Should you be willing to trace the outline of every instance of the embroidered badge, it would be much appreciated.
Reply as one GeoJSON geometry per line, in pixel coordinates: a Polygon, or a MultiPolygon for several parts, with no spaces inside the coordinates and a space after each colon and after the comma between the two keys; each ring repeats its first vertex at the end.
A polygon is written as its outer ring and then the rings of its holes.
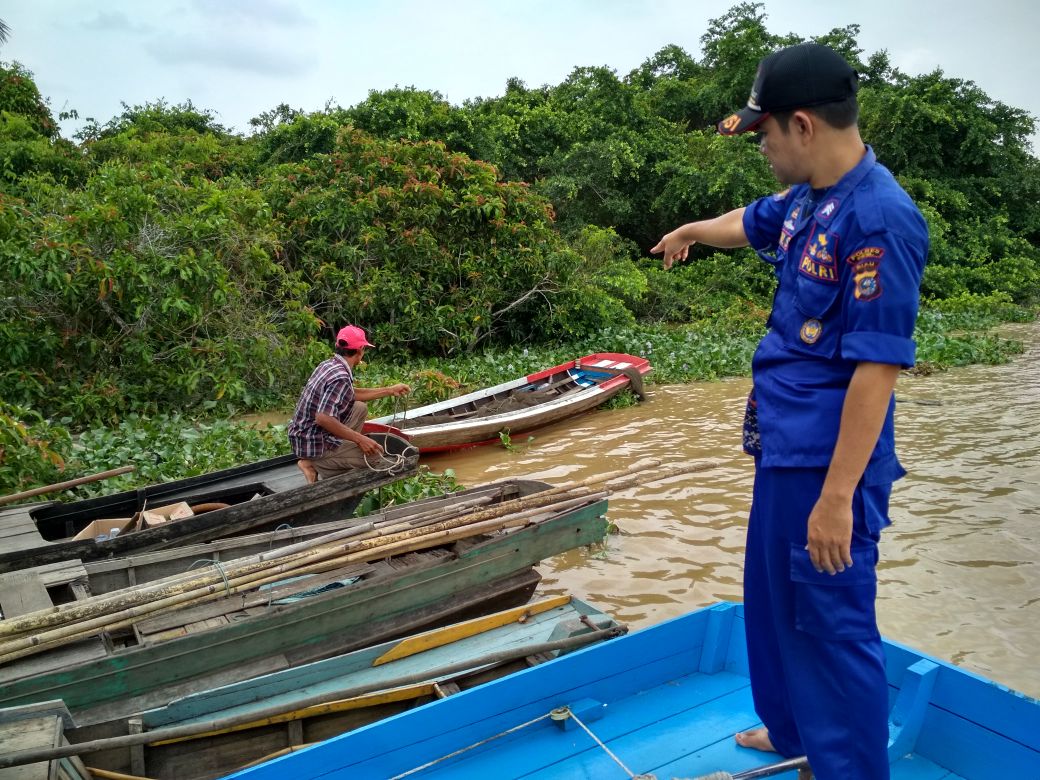
{"type": "Polygon", "coordinates": [[[808,242],[799,263],[799,272],[808,277],[831,283],[837,283],[838,277],[835,258],[837,254],[837,236],[822,232],[814,233],[813,238],[808,242]]]}
{"type": "Polygon", "coordinates": [[[847,259],[847,263],[853,266],[860,262],[865,260],[880,261],[885,253],[884,249],[880,247],[864,247],[853,252],[847,259]]]}
{"type": "Polygon", "coordinates": [[[793,222],[797,220],[801,208],[800,204],[795,206],[790,215],[789,219],[793,222]]]}
{"type": "Polygon", "coordinates": [[[788,248],[792,236],[785,231],[782,231],[779,240],[779,247],[786,252],[788,248]]]}
{"type": "Polygon", "coordinates": [[[821,207],[817,213],[818,216],[825,219],[832,215],[838,207],[839,203],[836,199],[829,200],[821,207]]]}
{"type": "Polygon", "coordinates": [[[822,333],[822,323],[817,319],[813,318],[805,321],[801,327],[800,332],[800,337],[802,341],[808,344],[813,344],[817,342],[822,333]]]}
{"type": "Polygon", "coordinates": [[[879,274],[879,262],[870,260],[866,260],[857,264],[853,269],[854,277],[854,295],[857,300],[868,301],[878,298],[882,292],[879,274]]]}

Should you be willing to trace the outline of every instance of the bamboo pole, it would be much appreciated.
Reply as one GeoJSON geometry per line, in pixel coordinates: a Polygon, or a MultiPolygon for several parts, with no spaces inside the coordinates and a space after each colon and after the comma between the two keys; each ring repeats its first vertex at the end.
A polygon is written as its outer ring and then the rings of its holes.
{"type": "Polygon", "coordinates": [[[7,634],[10,638],[0,644],[0,664],[104,631],[128,627],[143,619],[189,605],[194,605],[296,576],[332,571],[351,563],[368,561],[438,545],[526,523],[534,510],[545,513],[555,504],[562,504],[555,511],[603,497],[602,493],[594,494],[591,486],[608,482],[613,490],[713,467],[716,463],[705,461],[664,466],[649,479],[642,479],[639,471],[659,466],[659,460],[570,483],[482,509],[473,509],[453,518],[416,528],[395,529],[411,524],[399,518],[385,529],[366,531],[366,537],[343,544],[327,541],[331,537],[343,537],[342,531],[300,544],[300,552],[282,556],[275,565],[249,557],[244,565],[232,561],[218,571],[187,580],[159,581],[155,587],[121,592],[117,598],[103,597],[99,601],[83,600],[78,611],[68,610],[61,617],[51,612],[35,613],[0,623],[0,636],[7,634]],[[59,627],[28,636],[13,636],[53,625],[59,627]],[[494,519],[508,514],[515,516],[504,521],[494,519]]]}
{"type": "MultiPolygon", "coordinates": [[[[11,636],[70,621],[79,620],[88,615],[123,609],[131,603],[139,603],[176,592],[179,585],[198,582],[212,583],[223,582],[225,576],[218,567],[216,571],[208,569],[173,575],[142,586],[131,586],[101,595],[40,610],[0,622],[0,637],[11,636]]],[[[376,525],[383,523],[403,524],[407,518],[425,522],[440,515],[451,513],[453,504],[402,518],[390,518],[384,513],[381,520],[342,530],[304,541],[283,549],[232,560],[222,564],[223,570],[252,563],[263,565],[269,560],[288,557],[334,540],[371,533],[376,525]]],[[[490,502],[493,496],[475,497],[459,504],[465,508],[490,502]]]]}
{"type": "MultiPolygon", "coordinates": [[[[210,583],[223,582],[226,572],[233,570],[238,571],[236,560],[223,565],[224,574],[219,571],[205,571],[187,579],[184,574],[162,579],[139,588],[129,588],[108,594],[38,611],[0,622],[0,637],[9,636],[83,618],[105,612],[120,611],[129,606],[154,599],[160,599],[183,591],[188,583],[210,583]]],[[[612,472],[577,483],[569,483],[528,496],[495,505],[499,512],[504,513],[511,511],[527,499],[546,498],[582,485],[591,484],[629,473],[636,467],[612,472]]],[[[324,544],[325,536],[296,545],[309,550],[324,544]]],[[[255,558],[255,565],[261,567],[265,565],[264,558],[255,558]]],[[[283,560],[295,559],[290,555],[281,556],[283,560]]],[[[657,465],[659,461],[650,461],[650,466],[657,465]]],[[[297,554],[307,554],[303,551],[297,554]]]]}
{"type": "Polygon", "coordinates": [[[61,491],[76,486],[106,479],[134,471],[136,467],[129,465],[62,482],[35,488],[17,493],[4,496],[0,496],[0,505],[48,493],[61,491]]]}
{"type": "MultiPolygon", "coordinates": [[[[530,511],[546,511],[539,506],[526,513],[517,513],[505,520],[492,518],[481,522],[461,524],[447,522],[438,524],[437,528],[418,534],[415,529],[386,537],[357,543],[357,548],[349,552],[331,551],[302,567],[282,565],[250,572],[238,578],[229,577],[227,583],[217,583],[127,608],[115,613],[108,613],[86,620],[67,623],[49,631],[9,640],[0,644],[0,665],[83,639],[102,631],[113,631],[131,627],[135,623],[173,607],[200,604],[223,595],[229,596],[279,581],[289,576],[324,573],[350,564],[382,559],[390,556],[441,545],[505,528],[529,523],[530,511]],[[380,542],[373,545],[367,541],[380,542]]],[[[574,505],[600,499],[607,494],[602,492],[557,503],[566,505],[561,509],[554,508],[555,513],[566,511],[574,505]]]]}

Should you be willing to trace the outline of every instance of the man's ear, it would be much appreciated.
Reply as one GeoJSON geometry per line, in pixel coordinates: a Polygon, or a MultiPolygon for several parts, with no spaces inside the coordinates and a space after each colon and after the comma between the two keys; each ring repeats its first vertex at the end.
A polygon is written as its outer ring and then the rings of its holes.
{"type": "Polygon", "coordinates": [[[805,111],[799,110],[791,114],[790,125],[795,133],[801,138],[805,140],[810,140],[815,133],[815,119],[811,114],[805,111]]]}

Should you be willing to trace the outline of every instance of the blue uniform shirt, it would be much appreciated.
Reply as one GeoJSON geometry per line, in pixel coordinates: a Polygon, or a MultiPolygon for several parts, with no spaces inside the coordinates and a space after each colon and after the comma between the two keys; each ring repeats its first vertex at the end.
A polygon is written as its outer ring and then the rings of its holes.
{"type": "MultiPolygon", "coordinates": [[[[757,201],[746,208],[742,222],[751,246],[772,265],[779,281],[766,334],[752,359],[753,385],[745,427],[745,447],[764,467],[827,467],[836,444],[842,408],[850,378],[860,360],[911,367],[915,357],[913,334],[918,306],[920,283],[928,251],[927,225],[918,209],[868,146],[862,161],[830,189],[814,192],[806,183],[757,201]]],[[[893,400],[864,477],[866,484],[892,481],[904,473],[894,453],[893,400]]]]}

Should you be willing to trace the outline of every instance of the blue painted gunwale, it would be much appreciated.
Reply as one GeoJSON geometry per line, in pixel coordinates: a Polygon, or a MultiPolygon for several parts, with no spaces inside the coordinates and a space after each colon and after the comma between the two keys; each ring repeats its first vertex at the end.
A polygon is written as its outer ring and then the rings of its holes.
{"type": "MultiPolygon", "coordinates": [[[[634,773],[653,773],[657,778],[694,777],[721,769],[732,772],[765,764],[776,758],[735,746],[732,733],[757,725],[748,684],[742,606],[722,603],[638,631],[357,730],[313,747],[230,776],[244,780],[291,777],[295,780],[391,778],[567,705],[579,709],[582,719],[634,773]]],[[[934,683],[912,752],[894,758],[893,780],[1040,778],[1040,702],[896,643],[886,642],[890,698],[895,703],[912,664],[933,668],[934,683]]],[[[563,729],[546,719],[407,777],[414,778],[620,778],[628,777],[581,729],[563,729]]]]}

